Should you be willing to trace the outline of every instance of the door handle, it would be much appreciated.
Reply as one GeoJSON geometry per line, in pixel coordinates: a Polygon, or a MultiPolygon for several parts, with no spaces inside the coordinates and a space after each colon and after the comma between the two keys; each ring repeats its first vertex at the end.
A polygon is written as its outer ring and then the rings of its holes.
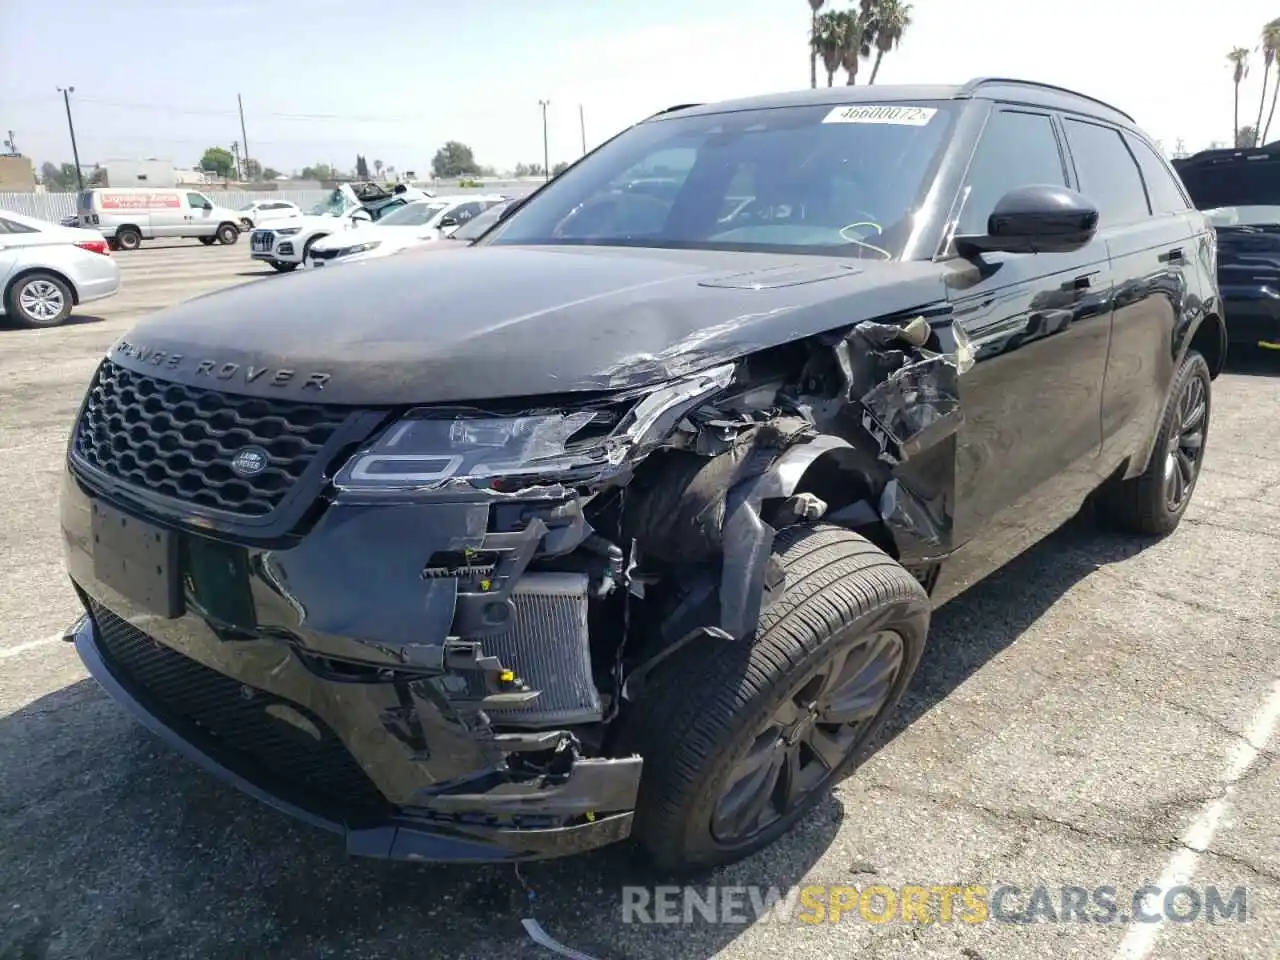
{"type": "Polygon", "coordinates": [[[1169,263],[1179,263],[1183,261],[1183,252],[1181,248],[1173,248],[1159,255],[1159,261],[1169,263]]]}
{"type": "Polygon", "coordinates": [[[1066,291],[1088,289],[1091,285],[1094,274],[1091,273],[1078,276],[1062,284],[1060,288],[1066,291]]]}

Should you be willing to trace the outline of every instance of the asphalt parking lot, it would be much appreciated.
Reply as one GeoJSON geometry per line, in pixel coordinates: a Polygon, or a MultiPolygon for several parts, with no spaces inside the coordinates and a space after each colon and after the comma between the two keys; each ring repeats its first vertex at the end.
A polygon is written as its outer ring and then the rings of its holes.
{"type": "Polygon", "coordinates": [[[783,886],[804,883],[851,885],[1116,887],[1124,909],[1128,891],[1148,884],[1247,889],[1248,918],[1206,923],[871,923],[853,911],[836,924],[622,924],[621,885],[652,882],[624,849],[521,869],[531,901],[510,867],[460,868],[350,860],[332,836],[290,822],[179,760],[108,701],[58,635],[79,611],[62,570],[55,497],[66,438],[84,387],[104,350],[140,316],[171,303],[239,282],[274,282],[274,274],[251,263],[245,241],[232,247],[153,243],[117,258],[125,274],[120,295],[80,310],[67,327],[46,331],[0,329],[0,498],[7,587],[0,596],[0,958],[422,958],[552,957],[529,941],[518,920],[533,913],[553,937],[600,960],[776,957],[981,960],[1080,958],[1259,960],[1280,957],[1280,734],[1273,734],[1280,694],[1280,358],[1251,358],[1216,382],[1206,470],[1183,526],[1163,542],[1137,542],[1103,533],[1085,516],[936,615],[930,649],[903,710],[875,753],[797,835],[714,878],[717,884],[783,886]]]}

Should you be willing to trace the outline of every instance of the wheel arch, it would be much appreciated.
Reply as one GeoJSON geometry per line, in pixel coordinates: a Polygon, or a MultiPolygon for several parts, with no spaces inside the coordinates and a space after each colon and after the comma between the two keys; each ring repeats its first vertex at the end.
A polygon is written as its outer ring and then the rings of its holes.
{"type": "Polygon", "coordinates": [[[1188,350],[1195,350],[1204,356],[1209,367],[1211,380],[1216,379],[1224,369],[1228,350],[1228,337],[1225,323],[1217,312],[1207,312],[1186,340],[1182,354],[1179,358],[1179,365],[1188,350]]]}
{"type": "Polygon", "coordinates": [[[0,299],[7,301],[11,292],[21,280],[40,274],[49,275],[59,280],[70,290],[72,297],[72,305],[77,306],[81,303],[78,289],[72,280],[63,272],[54,268],[39,266],[33,266],[19,270],[6,284],[0,295],[0,299]]]}

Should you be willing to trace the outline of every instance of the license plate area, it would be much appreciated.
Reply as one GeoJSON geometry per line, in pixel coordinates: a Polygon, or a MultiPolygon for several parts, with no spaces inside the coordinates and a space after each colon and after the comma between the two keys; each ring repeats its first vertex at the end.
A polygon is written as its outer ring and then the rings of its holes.
{"type": "Polygon", "coordinates": [[[178,538],[174,531],[149,524],[97,500],[91,503],[91,526],[94,575],[100,582],[151,613],[170,619],[180,617],[183,611],[178,559],[178,538]]]}

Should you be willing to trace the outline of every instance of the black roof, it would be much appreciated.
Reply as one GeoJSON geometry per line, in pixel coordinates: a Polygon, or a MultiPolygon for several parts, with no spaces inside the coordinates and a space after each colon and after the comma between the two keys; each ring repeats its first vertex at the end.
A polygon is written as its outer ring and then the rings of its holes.
{"type": "Polygon", "coordinates": [[[1173,165],[1180,170],[1211,165],[1216,166],[1221,164],[1259,162],[1280,160],[1280,140],[1257,147],[1251,148],[1225,148],[1204,150],[1187,157],[1173,159],[1173,165]]]}
{"type": "Polygon", "coordinates": [[[996,99],[1049,108],[1078,112],[1103,118],[1127,126],[1134,126],[1134,120],[1130,115],[1107,103],[1087,95],[1052,85],[1010,78],[984,77],[956,85],[929,85],[837,86],[764,95],[706,104],[674,106],[659,112],[654,118],[677,113],[682,116],[702,115],[745,110],[829,104],[833,106],[869,102],[881,103],[926,100],[996,99]]]}

